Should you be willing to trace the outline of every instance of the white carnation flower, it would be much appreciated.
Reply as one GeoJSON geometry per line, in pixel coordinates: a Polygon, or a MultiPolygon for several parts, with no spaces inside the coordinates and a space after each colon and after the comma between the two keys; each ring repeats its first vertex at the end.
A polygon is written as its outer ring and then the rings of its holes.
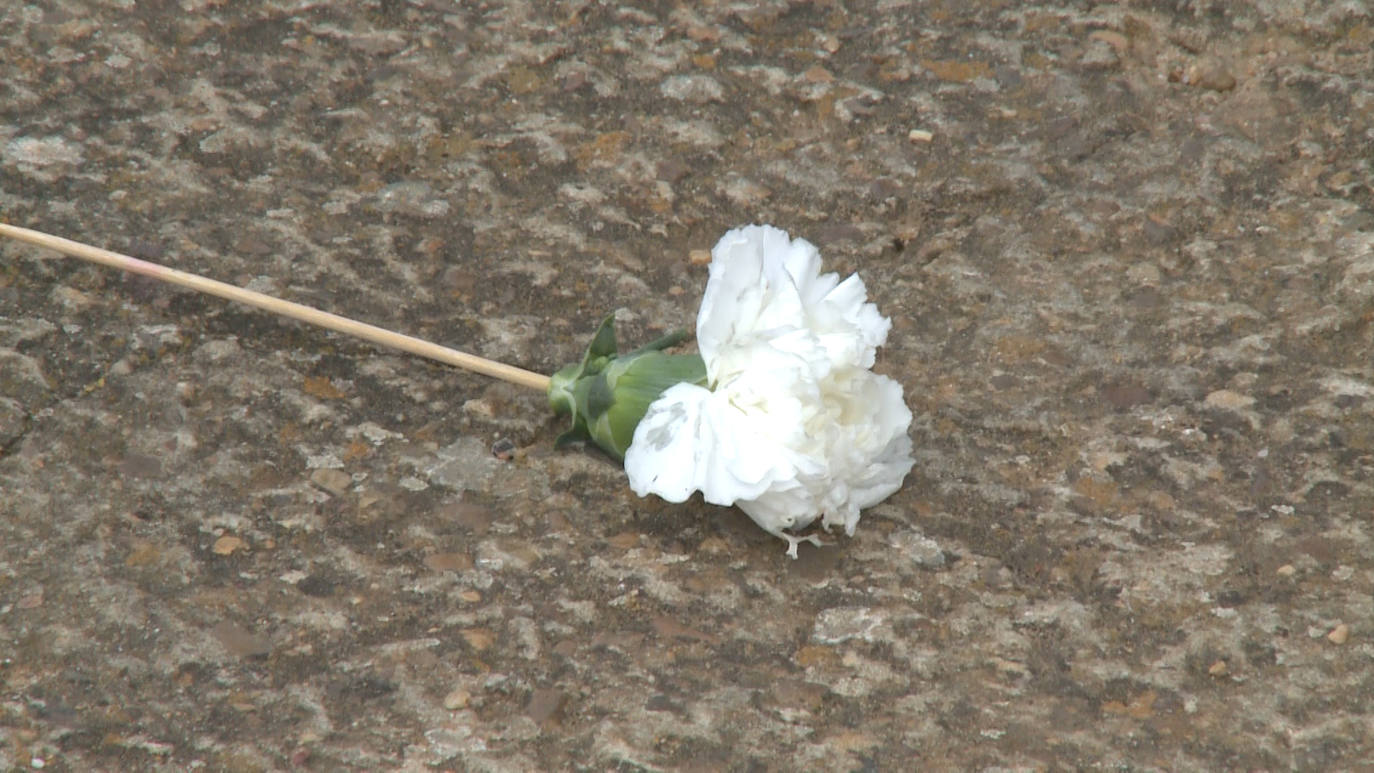
{"type": "Polygon", "coordinates": [[[751,226],[727,232],[713,248],[709,279],[697,320],[697,340],[708,378],[706,387],[684,382],[671,387],[653,402],[636,428],[624,462],[631,486],[640,497],[653,493],[671,502],[682,502],[699,489],[708,503],[740,506],[760,527],[789,542],[787,553],[795,559],[798,542],[819,540],[787,533],[820,519],[826,528],[839,525],[852,536],[861,511],[895,492],[913,465],[907,429],[912,418],[897,381],[871,372],[877,346],[883,345],[891,323],[866,301],[866,289],[856,274],[842,281],[834,273],[820,274],[821,260],[815,245],[770,226],[751,226]]]}

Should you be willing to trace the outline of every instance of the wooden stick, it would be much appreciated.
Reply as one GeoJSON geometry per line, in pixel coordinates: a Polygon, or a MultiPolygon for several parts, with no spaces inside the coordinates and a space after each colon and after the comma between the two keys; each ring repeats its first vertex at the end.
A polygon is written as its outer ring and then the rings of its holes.
{"type": "Polygon", "coordinates": [[[6,236],[88,261],[167,282],[240,303],[303,322],[523,386],[547,392],[551,378],[544,375],[473,355],[296,303],[280,299],[197,275],[41,232],[0,223],[0,236],[6,236]]]}

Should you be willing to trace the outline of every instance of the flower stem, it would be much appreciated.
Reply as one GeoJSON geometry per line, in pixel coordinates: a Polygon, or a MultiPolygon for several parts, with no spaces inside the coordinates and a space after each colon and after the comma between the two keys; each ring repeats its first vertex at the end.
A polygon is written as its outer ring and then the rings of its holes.
{"type": "Polygon", "coordinates": [[[141,275],[240,303],[303,322],[523,386],[547,392],[551,378],[544,375],[456,350],[300,304],[280,299],[197,275],[41,232],[0,223],[0,235],[92,262],[141,275]]]}

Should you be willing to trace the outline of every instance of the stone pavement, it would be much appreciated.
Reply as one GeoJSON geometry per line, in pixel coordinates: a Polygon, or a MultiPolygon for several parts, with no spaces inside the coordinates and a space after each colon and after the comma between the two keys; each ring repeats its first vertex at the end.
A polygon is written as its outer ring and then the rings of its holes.
{"type": "Polygon", "coordinates": [[[831,270],[860,273],[894,329],[877,367],[906,384],[918,465],[901,492],[866,514],[856,534],[793,560],[737,510],[636,499],[619,469],[594,453],[551,449],[560,428],[537,394],[16,244],[0,244],[0,770],[446,770],[1357,769],[1374,753],[1374,14],[1366,2],[790,2],[628,3],[39,0],[0,7],[0,219],[170,264],[548,373],[577,356],[603,313],[619,307],[623,340],[641,341],[692,321],[705,277],[699,254],[730,226],[768,221],[818,244],[831,270]]]}

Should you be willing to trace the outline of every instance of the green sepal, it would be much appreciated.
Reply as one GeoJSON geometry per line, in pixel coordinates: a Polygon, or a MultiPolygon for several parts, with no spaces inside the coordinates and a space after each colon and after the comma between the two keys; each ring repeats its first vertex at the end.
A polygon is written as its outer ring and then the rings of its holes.
{"type": "Polygon", "coordinates": [[[588,348],[583,360],[584,367],[592,360],[596,358],[614,358],[617,354],[617,345],[614,324],[614,312],[603,319],[588,348]]]}
{"type": "Polygon", "coordinates": [[[603,411],[590,404],[586,413],[588,429],[594,443],[621,461],[632,442],[636,427],[654,401],[670,387],[685,382],[702,385],[706,383],[705,366],[698,354],[669,355],[656,350],[626,355],[615,360],[600,374],[592,379],[589,393],[594,397],[608,392],[613,398],[603,411]]]}
{"type": "Polygon", "coordinates": [[[603,320],[580,363],[563,368],[552,377],[549,389],[549,402],[556,414],[570,416],[570,427],[555,440],[556,447],[589,440],[621,462],[633,438],[634,430],[652,402],[671,386],[685,382],[705,385],[706,377],[704,363],[697,354],[666,354],[660,350],[684,341],[689,335],[682,331],[671,333],[625,355],[617,355],[613,314],[603,320]]]}
{"type": "Polygon", "coordinates": [[[602,374],[588,380],[589,387],[587,391],[586,407],[584,412],[589,422],[595,420],[610,410],[617,398],[606,378],[602,374]]]}
{"type": "MultiPolygon", "coordinates": [[[[617,346],[614,325],[614,313],[604,318],[580,362],[560,369],[552,376],[548,390],[550,406],[556,415],[571,414],[572,426],[568,433],[577,433],[579,428],[585,436],[585,420],[580,420],[579,403],[576,393],[579,385],[585,377],[596,375],[610,359],[615,358],[617,346]]],[[[574,435],[570,440],[561,442],[569,442],[586,438],[574,435]]]]}
{"type": "Polygon", "coordinates": [[[584,430],[570,429],[558,435],[555,439],[554,445],[555,449],[562,450],[567,448],[572,445],[579,443],[583,443],[590,439],[584,430]]]}

